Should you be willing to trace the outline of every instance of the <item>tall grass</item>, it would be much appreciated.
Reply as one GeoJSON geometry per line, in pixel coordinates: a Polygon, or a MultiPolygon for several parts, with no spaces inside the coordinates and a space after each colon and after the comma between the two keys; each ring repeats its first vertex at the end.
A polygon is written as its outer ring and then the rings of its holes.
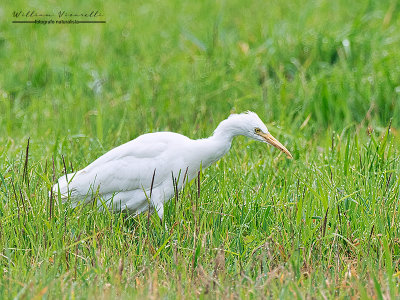
{"type": "Polygon", "coordinates": [[[0,7],[0,189],[0,298],[114,298],[144,297],[193,298],[198,297],[241,298],[254,297],[341,298],[358,297],[399,298],[400,229],[399,224],[399,112],[399,7],[396,1],[317,1],[254,1],[247,3],[239,1],[186,3],[170,0],[165,2],[145,1],[114,3],[72,1],[62,5],[16,1],[0,7]],[[197,138],[210,135],[219,122],[233,112],[255,110],[267,124],[270,130],[294,154],[294,161],[285,160],[275,149],[239,137],[234,141],[231,151],[220,161],[205,171],[167,204],[164,220],[144,214],[134,218],[123,213],[112,214],[89,206],[72,209],[47,195],[56,177],[83,167],[108,150],[145,132],[169,130],[197,138]],[[105,12],[107,24],[49,25],[12,24],[11,11],[20,9],[84,11],[96,8],[105,12]]]}

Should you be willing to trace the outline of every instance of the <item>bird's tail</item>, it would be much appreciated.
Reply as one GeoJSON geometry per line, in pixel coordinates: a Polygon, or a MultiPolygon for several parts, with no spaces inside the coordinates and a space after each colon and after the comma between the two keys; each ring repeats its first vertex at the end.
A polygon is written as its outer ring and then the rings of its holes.
{"type": "Polygon", "coordinates": [[[59,178],[57,183],[53,185],[52,189],[53,193],[53,195],[60,196],[63,202],[67,201],[69,196],[72,196],[73,190],[71,190],[70,185],[71,182],[76,173],[70,173],[59,178]]]}

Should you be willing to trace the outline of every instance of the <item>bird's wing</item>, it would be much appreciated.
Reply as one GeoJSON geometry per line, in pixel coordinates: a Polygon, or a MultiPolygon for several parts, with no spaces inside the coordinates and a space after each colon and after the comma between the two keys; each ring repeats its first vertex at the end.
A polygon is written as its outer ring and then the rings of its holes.
{"type": "Polygon", "coordinates": [[[122,145],[110,151],[99,158],[85,168],[75,174],[68,186],[71,196],[84,196],[91,192],[97,192],[101,195],[124,191],[140,189],[149,190],[152,182],[154,170],[156,170],[153,187],[157,186],[167,179],[171,178],[171,170],[174,170],[176,165],[180,164],[180,157],[175,158],[171,156],[173,146],[169,140],[165,140],[158,138],[139,138],[122,145]]]}

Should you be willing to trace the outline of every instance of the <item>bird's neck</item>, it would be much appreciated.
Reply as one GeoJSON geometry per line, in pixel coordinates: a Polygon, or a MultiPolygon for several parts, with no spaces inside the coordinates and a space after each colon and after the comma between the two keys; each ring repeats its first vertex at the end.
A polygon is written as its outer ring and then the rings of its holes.
{"type": "Polygon", "coordinates": [[[232,140],[235,136],[242,134],[240,128],[237,123],[230,119],[227,119],[220,123],[213,133],[213,135],[208,138],[197,140],[196,145],[198,153],[201,153],[200,158],[202,162],[203,168],[207,167],[221,158],[228,152],[231,146],[232,140]]]}
{"type": "Polygon", "coordinates": [[[202,167],[204,169],[220,159],[230,150],[232,138],[228,139],[228,138],[219,139],[216,135],[210,136],[212,137],[196,140],[195,139],[194,143],[193,153],[196,153],[196,159],[202,167]]]}
{"type": "Polygon", "coordinates": [[[232,139],[236,136],[241,135],[243,134],[243,130],[238,122],[233,118],[228,118],[220,123],[215,130],[212,137],[211,138],[231,143],[232,139]]]}

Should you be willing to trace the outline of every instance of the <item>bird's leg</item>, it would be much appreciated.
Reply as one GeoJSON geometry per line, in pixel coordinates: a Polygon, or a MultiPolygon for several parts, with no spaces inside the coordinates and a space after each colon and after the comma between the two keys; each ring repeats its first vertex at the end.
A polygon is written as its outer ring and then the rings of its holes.
{"type": "Polygon", "coordinates": [[[157,212],[158,215],[161,221],[162,221],[164,212],[163,204],[161,203],[157,204],[154,207],[157,212]]]}
{"type": "MultiPolygon", "coordinates": [[[[157,212],[158,215],[160,219],[161,225],[162,225],[163,220],[164,208],[162,203],[160,203],[154,206],[154,207],[157,212]]],[[[168,228],[166,222],[165,225],[165,230],[168,231],[168,228]]]]}

